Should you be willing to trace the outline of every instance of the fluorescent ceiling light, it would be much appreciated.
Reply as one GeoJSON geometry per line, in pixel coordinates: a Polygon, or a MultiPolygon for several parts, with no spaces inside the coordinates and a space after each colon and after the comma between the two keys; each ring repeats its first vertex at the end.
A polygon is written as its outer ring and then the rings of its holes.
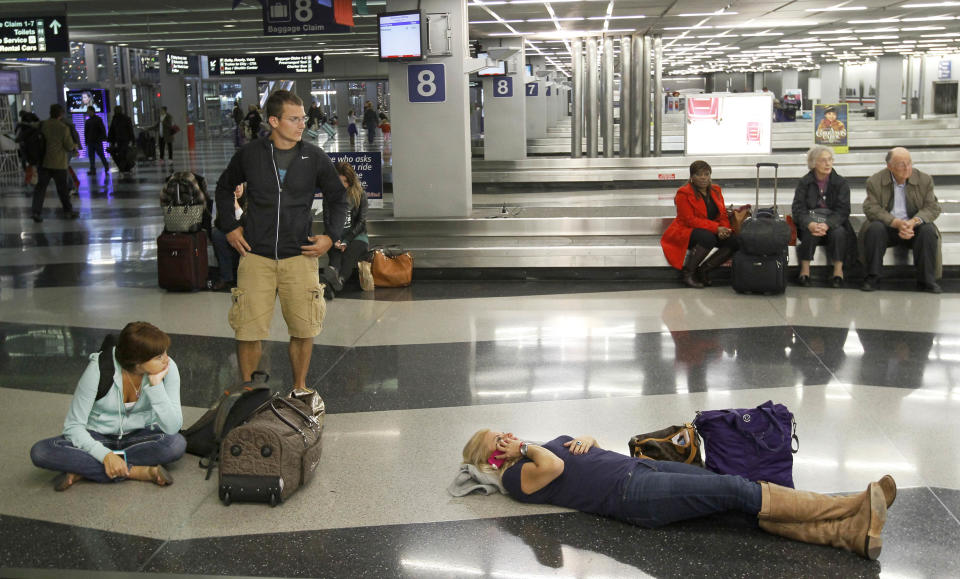
{"type": "Polygon", "coordinates": [[[888,27],[886,28],[862,29],[855,29],[854,32],[859,34],[860,33],[870,33],[893,32],[898,32],[899,29],[895,27],[888,27]]]}
{"type": "Polygon", "coordinates": [[[893,39],[897,39],[900,37],[897,35],[876,35],[874,36],[867,36],[861,37],[861,40],[874,40],[893,39]]]}
{"type": "Polygon", "coordinates": [[[899,18],[890,17],[890,18],[873,19],[857,20],[850,20],[846,22],[849,24],[864,24],[887,23],[895,23],[900,22],[899,18]]]}
{"type": "MultiPolygon", "coordinates": [[[[626,15],[622,16],[609,16],[610,20],[617,20],[640,19],[644,19],[647,17],[644,15],[626,15]]],[[[585,19],[590,20],[604,20],[609,18],[605,16],[592,16],[585,19]]]]}
{"type": "Polygon", "coordinates": [[[807,12],[824,12],[847,11],[860,11],[869,9],[865,6],[833,6],[835,7],[819,8],[814,8],[806,9],[807,12]]]}
{"type": "Polygon", "coordinates": [[[469,21],[468,24],[492,24],[513,23],[521,23],[524,21],[521,19],[517,19],[515,20],[487,20],[469,21]]]}
{"type": "Polygon", "coordinates": [[[947,28],[943,26],[922,26],[920,27],[909,27],[901,28],[900,31],[927,31],[940,30],[944,30],[947,28]]]}
{"type": "Polygon", "coordinates": [[[535,18],[527,19],[524,21],[530,23],[537,22],[543,22],[566,21],[581,21],[586,19],[583,17],[558,17],[556,18],[535,18]]]}
{"type": "Polygon", "coordinates": [[[924,8],[945,7],[949,7],[960,6],[960,2],[944,1],[946,2],[929,3],[904,4],[898,8],[924,8]]]}
{"type": "Polygon", "coordinates": [[[912,22],[935,21],[949,21],[956,20],[959,18],[951,15],[945,15],[943,16],[917,17],[909,18],[904,18],[900,20],[903,22],[912,22]]]}
{"type": "Polygon", "coordinates": [[[853,32],[853,29],[840,29],[842,30],[820,31],[809,31],[808,34],[813,35],[822,35],[845,34],[849,34],[853,32]]]}
{"type": "Polygon", "coordinates": [[[739,12],[726,12],[725,9],[722,9],[714,12],[698,13],[683,13],[676,15],[679,17],[705,17],[718,16],[737,15],[739,12]]]}

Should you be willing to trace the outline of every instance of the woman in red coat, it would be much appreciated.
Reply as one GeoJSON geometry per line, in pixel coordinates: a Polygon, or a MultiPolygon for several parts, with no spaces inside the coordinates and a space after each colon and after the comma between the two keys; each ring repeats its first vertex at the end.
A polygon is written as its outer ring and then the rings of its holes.
{"type": "Polygon", "coordinates": [[[712,168],[705,161],[697,160],[690,165],[690,181],[679,189],[675,197],[677,216],[661,237],[661,245],[665,256],[671,266],[683,272],[682,282],[687,286],[699,288],[709,285],[709,271],[723,264],[738,249],[738,242],[731,228],[720,187],[711,183],[712,168]],[[705,259],[714,247],[718,248],[717,252],[705,259]],[[684,261],[688,248],[691,252],[690,258],[684,261]]]}

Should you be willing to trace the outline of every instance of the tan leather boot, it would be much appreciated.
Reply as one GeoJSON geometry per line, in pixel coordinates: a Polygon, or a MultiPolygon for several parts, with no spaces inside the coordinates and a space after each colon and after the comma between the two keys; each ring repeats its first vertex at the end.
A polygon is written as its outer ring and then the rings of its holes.
{"type": "MultiPolygon", "coordinates": [[[[839,519],[851,516],[858,512],[862,503],[867,500],[870,490],[855,494],[836,496],[792,489],[761,481],[762,497],[762,506],[757,518],[786,522],[797,522],[821,520],[839,519]]],[[[876,483],[880,487],[887,509],[891,506],[896,496],[896,484],[892,476],[886,475],[876,483]]]]}
{"type": "Polygon", "coordinates": [[[852,516],[831,520],[819,520],[804,522],[783,522],[760,519],[759,526],[767,532],[795,540],[812,544],[827,545],[851,551],[871,560],[875,560],[880,554],[882,547],[882,529],[886,519],[886,500],[882,489],[878,483],[871,483],[868,489],[868,500],[861,502],[859,510],[852,516]]]}

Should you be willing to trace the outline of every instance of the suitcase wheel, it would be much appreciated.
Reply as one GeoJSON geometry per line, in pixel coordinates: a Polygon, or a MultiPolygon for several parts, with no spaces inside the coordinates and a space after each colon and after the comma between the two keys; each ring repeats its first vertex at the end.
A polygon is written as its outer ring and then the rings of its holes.
{"type": "Polygon", "coordinates": [[[229,491],[226,491],[223,495],[221,499],[223,503],[225,506],[229,506],[231,503],[231,496],[229,491]]]}
{"type": "Polygon", "coordinates": [[[276,507],[278,503],[278,498],[276,494],[272,492],[269,498],[269,502],[271,507],[276,507]]]}

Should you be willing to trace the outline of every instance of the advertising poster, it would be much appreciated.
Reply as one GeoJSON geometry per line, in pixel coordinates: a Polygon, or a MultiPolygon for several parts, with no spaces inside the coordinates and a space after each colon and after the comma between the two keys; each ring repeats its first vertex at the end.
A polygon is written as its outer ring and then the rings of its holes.
{"type": "MultiPolygon", "coordinates": [[[[73,124],[79,135],[81,148],[78,153],[78,157],[84,159],[88,158],[89,151],[86,143],[85,126],[87,106],[93,106],[98,117],[103,121],[105,130],[109,125],[109,112],[110,104],[107,89],[84,89],[82,90],[67,90],[66,95],[66,106],[68,114],[65,118],[73,124]]],[[[102,143],[104,147],[106,150],[106,143],[102,143]]]]}
{"type": "Polygon", "coordinates": [[[685,155],[724,155],[769,154],[773,151],[771,141],[773,100],[769,94],[726,94],[722,95],[691,95],[686,98],[685,155]]]}
{"type": "Polygon", "coordinates": [[[849,153],[847,124],[848,118],[847,103],[843,104],[816,104],[814,108],[814,121],[815,131],[814,140],[815,144],[828,146],[832,147],[835,153],[849,153]]]}
{"type": "MultiPolygon", "coordinates": [[[[381,152],[329,152],[328,155],[335,164],[342,161],[351,164],[360,182],[361,186],[367,194],[369,208],[383,208],[383,188],[381,152]]],[[[314,205],[315,211],[321,207],[322,193],[317,191],[315,195],[314,205]]]]}

